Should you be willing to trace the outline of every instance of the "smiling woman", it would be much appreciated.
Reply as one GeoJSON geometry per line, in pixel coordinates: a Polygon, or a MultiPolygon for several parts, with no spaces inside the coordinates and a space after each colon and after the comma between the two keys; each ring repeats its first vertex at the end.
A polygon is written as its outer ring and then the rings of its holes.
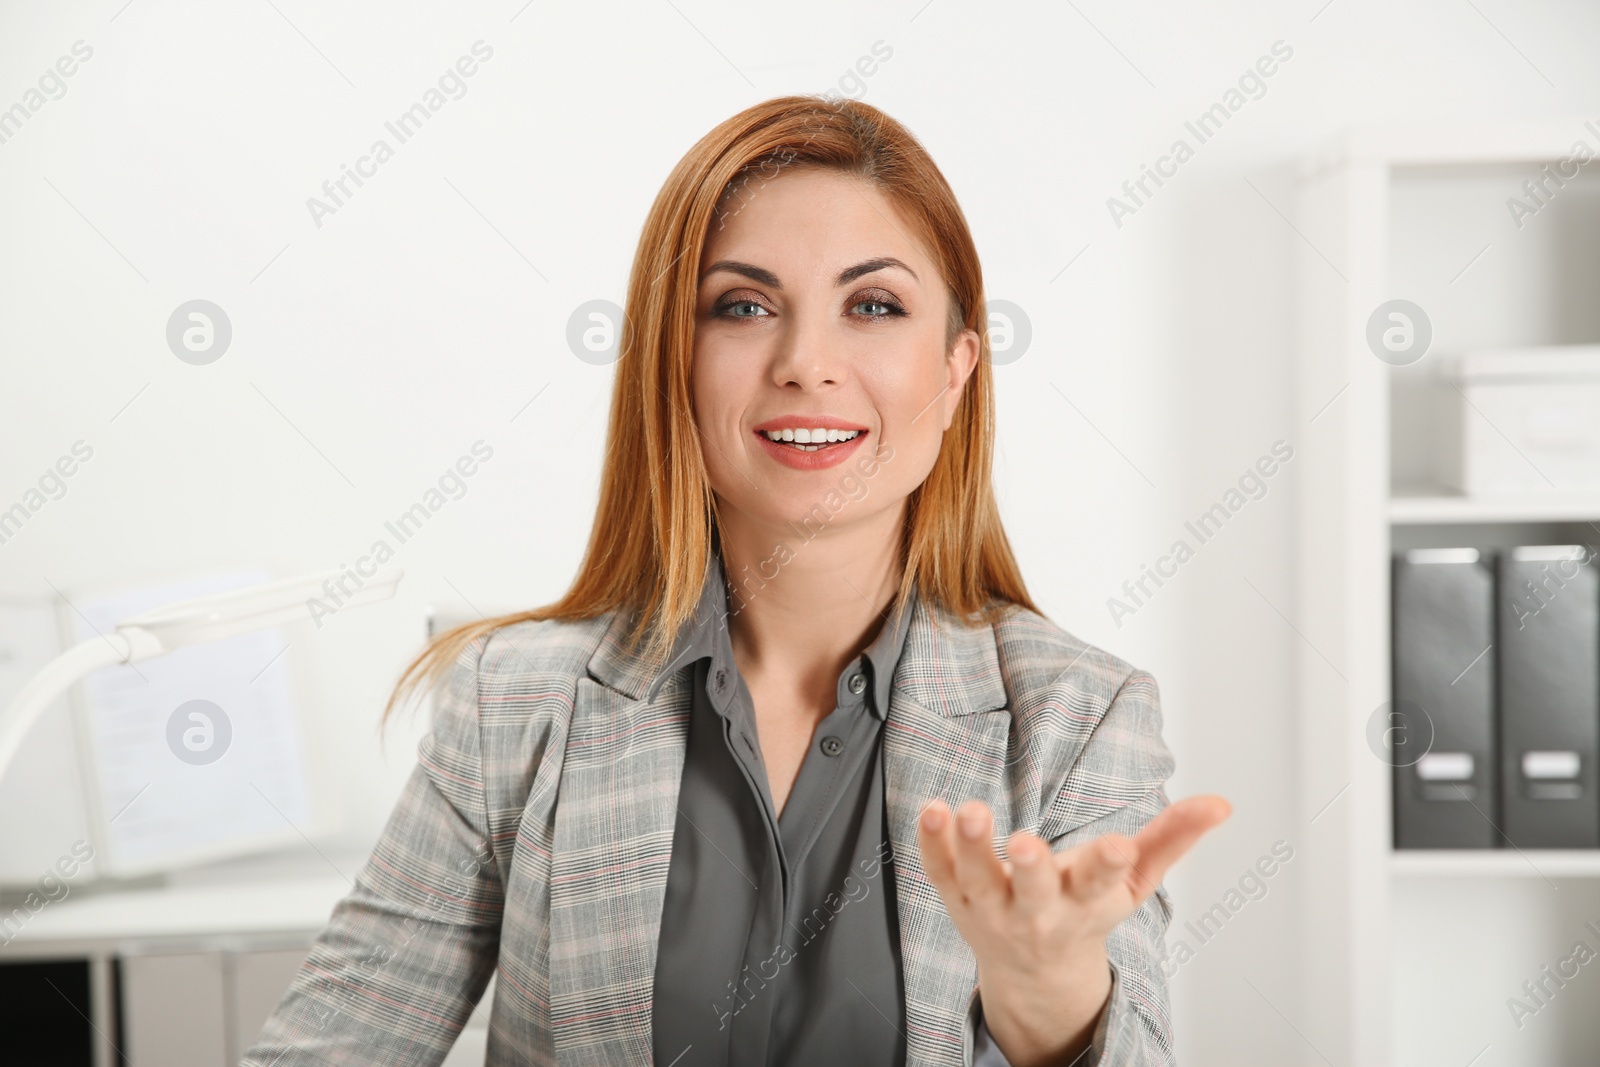
{"type": "Polygon", "coordinates": [[[374,851],[244,1062],[254,1067],[333,1062],[436,1064],[496,975],[487,1064],[805,1065],[832,1062],[916,1067],[1173,1062],[1161,945],[1171,909],[1160,883],[1167,869],[1229,810],[1217,796],[1166,801],[1171,765],[1152,676],[1058,628],[1032,604],[1002,527],[991,484],[994,406],[980,260],[954,194],[921,145],[894,119],[862,103],[787,96],[751,107],[711,130],[672,170],[646,218],[633,264],[598,504],[586,554],[570,590],[556,603],[443,632],[404,671],[385,713],[423,686],[438,697],[417,765],[374,851]],[[802,552],[779,550],[823,511],[802,552]],[[831,506],[849,478],[849,508],[831,506]]]}

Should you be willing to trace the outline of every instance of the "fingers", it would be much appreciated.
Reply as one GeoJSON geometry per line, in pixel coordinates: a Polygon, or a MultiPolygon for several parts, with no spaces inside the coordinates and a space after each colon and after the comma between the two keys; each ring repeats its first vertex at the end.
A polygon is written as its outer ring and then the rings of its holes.
{"type": "Polygon", "coordinates": [[[1007,873],[992,848],[992,821],[987,805],[977,800],[966,801],[953,814],[942,800],[933,800],[925,807],[918,824],[923,866],[933,884],[943,893],[964,904],[1008,897],[1007,873]]]}
{"type": "Polygon", "coordinates": [[[942,892],[956,890],[956,876],[957,856],[953,814],[942,800],[935,799],[925,806],[919,818],[919,843],[923,867],[930,881],[942,892]]]}
{"type": "Polygon", "coordinates": [[[1134,870],[1139,860],[1139,847],[1135,840],[1119,834],[1106,834],[1069,851],[1062,875],[1063,884],[1067,892],[1078,901],[1086,903],[1095,900],[1126,880],[1130,871],[1134,870]]]}
{"type": "Polygon", "coordinates": [[[962,892],[970,900],[976,902],[1010,898],[1010,888],[1002,865],[993,848],[993,827],[990,809],[984,802],[973,799],[960,804],[956,812],[957,841],[957,880],[962,892]]]}
{"type": "Polygon", "coordinates": [[[1007,853],[1011,858],[1006,864],[1012,880],[1013,902],[1018,909],[1025,912],[1042,911],[1053,903],[1061,892],[1061,874],[1049,845],[1041,836],[1025,831],[1017,831],[1007,840],[1007,853]]]}
{"type": "Polygon", "coordinates": [[[1046,909],[1064,893],[1081,903],[1095,901],[1122,884],[1127,884],[1137,906],[1155,890],[1170,869],[1205,833],[1229,817],[1232,806],[1221,796],[1205,795],[1176,800],[1157,814],[1135,837],[1109,833],[1057,854],[1043,837],[1019,830],[1007,839],[1007,860],[1001,861],[993,852],[991,811],[981,800],[967,800],[953,813],[944,801],[935,799],[924,807],[918,830],[924,870],[950,907],[996,902],[1031,911],[1046,909]]]}
{"type": "Polygon", "coordinates": [[[1141,902],[1162,881],[1168,869],[1195,844],[1202,835],[1229,817],[1232,807],[1225,798],[1214,795],[1201,795],[1174,801],[1159,813],[1131,840],[1139,858],[1131,873],[1136,898],[1141,902]]]}

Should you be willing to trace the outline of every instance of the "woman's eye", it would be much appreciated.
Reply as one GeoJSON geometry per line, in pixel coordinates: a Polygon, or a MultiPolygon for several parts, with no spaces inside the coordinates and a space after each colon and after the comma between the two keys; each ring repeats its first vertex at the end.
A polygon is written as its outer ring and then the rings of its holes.
{"type": "Polygon", "coordinates": [[[725,303],[715,309],[714,314],[719,316],[734,317],[762,317],[770,314],[762,305],[752,300],[739,300],[725,303]]]}
{"type": "Polygon", "coordinates": [[[851,310],[859,312],[868,317],[885,317],[904,314],[903,308],[884,300],[867,299],[855,303],[851,310]]]}

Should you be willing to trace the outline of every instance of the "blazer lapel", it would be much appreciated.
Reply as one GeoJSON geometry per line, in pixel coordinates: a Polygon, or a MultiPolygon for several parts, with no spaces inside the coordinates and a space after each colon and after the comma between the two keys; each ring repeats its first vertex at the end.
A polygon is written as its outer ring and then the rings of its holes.
{"type": "Polygon", "coordinates": [[[691,706],[689,686],[669,681],[652,704],[642,698],[649,681],[648,665],[622,651],[620,623],[614,623],[589,666],[592,677],[579,678],[556,807],[550,891],[549,995],[552,1044],[560,1067],[586,1067],[593,1064],[650,1064],[652,1057],[651,1004],[661,916],[670,861],[691,706]]]}
{"type": "Polygon", "coordinates": [[[1006,770],[1010,717],[991,626],[966,627],[919,599],[896,675],[883,735],[885,802],[892,850],[905,992],[906,1067],[963,1067],[972,1063],[972,1040],[967,1030],[976,995],[976,959],[956,928],[921,863],[917,823],[923,805],[938,796],[953,808],[971,798],[983,800],[993,810],[996,838],[1003,841],[1015,828],[1006,770]]]}

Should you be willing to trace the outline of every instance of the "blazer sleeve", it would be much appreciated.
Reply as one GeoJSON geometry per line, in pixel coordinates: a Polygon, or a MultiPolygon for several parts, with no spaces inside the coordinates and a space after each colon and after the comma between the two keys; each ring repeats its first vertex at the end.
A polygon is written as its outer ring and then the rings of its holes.
{"type": "MultiPolygon", "coordinates": [[[[1108,833],[1135,835],[1169,802],[1164,787],[1174,768],[1173,759],[1161,736],[1162,721],[1157,684],[1149,673],[1134,669],[1123,681],[1064,780],[1051,812],[1072,829],[1051,838],[1051,848],[1058,852],[1108,833]]],[[[1107,936],[1107,953],[1112,974],[1111,989],[1088,1052],[1077,1067],[1120,1067],[1174,1064],[1168,991],[1161,962],[1165,956],[1164,937],[1173,910],[1164,884],[1107,936]]]]}
{"type": "Polygon", "coordinates": [[[296,1067],[358,1063],[391,1067],[440,1064],[475,1007],[496,967],[503,900],[501,872],[488,827],[478,713],[478,669],[487,638],[479,638],[465,649],[436,693],[432,726],[418,746],[418,760],[370,856],[356,876],[350,892],[338,902],[284,996],[241,1061],[241,1067],[296,1067]]]}

